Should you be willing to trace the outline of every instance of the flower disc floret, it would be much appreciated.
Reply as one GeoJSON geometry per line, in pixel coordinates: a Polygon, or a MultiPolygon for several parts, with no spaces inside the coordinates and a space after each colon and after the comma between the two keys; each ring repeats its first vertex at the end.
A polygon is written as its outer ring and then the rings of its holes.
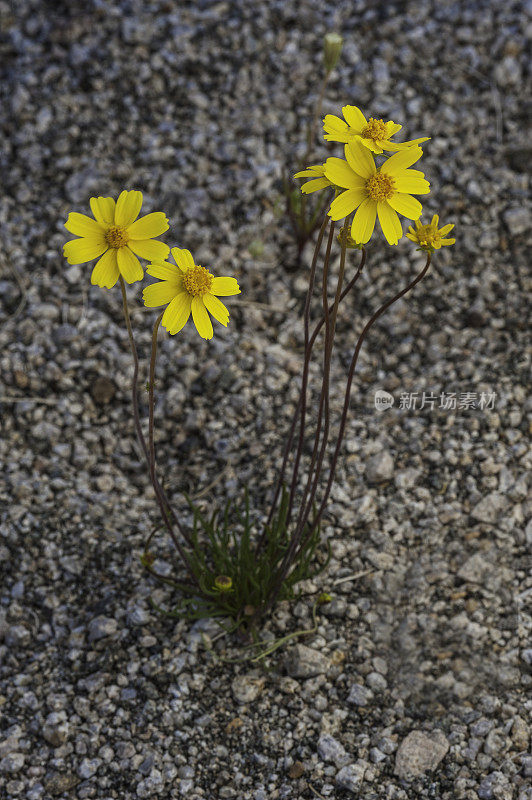
{"type": "Polygon", "coordinates": [[[184,275],[183,279],[186,290],[193,296],[201,296],[210,291],[212,286],[212,282],[214,277],[206,268],[198,265],[188,270],[184,275]]]}
{"type": "Polygon", "coordinates": [[[105,238],[110,248],[118,249],[126,245],[129,240],[129,235],[125,229],[115,226],[110,226],[105,235],[105,238]]]}
{"type": "Polygon", "coordinates": [[[369,197],[378,202],[385,201],[393,196],[395,188],[395,183],[392,177],[384,173],[377,172],[369,178],[366,184],[366,189],[369,197]]]}
{"type": "Polygon", "coordinates": [[[389,139],[390,134],[387,128],[386,123],[381,119],[370,118],[367,125],[362,129],[361,136],[366,139],[371,139],[375,141],[382,139],[385,140],[389,139]]]}

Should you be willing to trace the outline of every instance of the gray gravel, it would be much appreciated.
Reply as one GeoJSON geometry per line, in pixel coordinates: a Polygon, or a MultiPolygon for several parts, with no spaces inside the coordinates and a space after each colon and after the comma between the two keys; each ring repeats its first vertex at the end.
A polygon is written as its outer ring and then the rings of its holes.
{"type": "MultiPolygon", "coordinates": [[[[166,798],[264,800],[271,798],[360,797],[366,800],[531,800],[532,624],[529,425],[528,257],[532,238],[526,121],[530,85],[526,48],[531,29],[530,2],[343,1],[151,2],[0,0],[0,231],[0,464],[0,797],[33,800],[166,798]],[[364,348],[353,392],[346,442],[323,533],[333,545],[330,567],[296,604],[280,604],[263,633],[267,639],[312,627],[311,608],[317,592],[329,591],[334,601],[320,608],[317,633],[271,655],[268,670],[217,660],[209,653],[239,655],[209,622],[193,625],[155,614],[148,600],[170,605],[172,597],[144,575],[137,556],[157,515],[129,418],[130,358],[118,294],[89,286],[90,266],[68,267],[61,254],[67,212],[87,210],[90,194],[117,194],[124,187],[143,190],[146,211],[164,209],[172,224],[165,241],[187,247],[219,274],[237,274],[243,294],[231,304],[232,324],[205,344],[190,326],[177,338],[161,341],[157,380],[158,449],[170,492],[177,499],[216,483],[202,500],[221,504],[248,484],[259,508],[274,478],[276,458],[295,403],[302,344],[301,314],[307,266],[292,272],[294,248],[282,211],[280,179],[302,153],[305,121],[318,90],[322,35],[331,28],[343,32],[346,47],[324,102],[324,113],[336,113],[345,102],[403,123],[405,138],[428,134],[423,167],[434,186],[426,210],[456,224],[456,246],[440,252],[426,281],[382,319],[364,348]],[[422,393],[496,393],[492,409],[419,407],[422,393]],[[378,389],[394,395],[394,407],[376,412],[373,398],[378,389]],[[417,409],[401,408],[401,393],[419,393],[417,409]]],[[[337,412],[356,325],[405,282],[413,267],[407,239],[392,251],[375,236],[360,293],[346,301],[339,315],[332,403],[337,412]]],[[[129,294],[142,357],[148,353],[153,313],[143,310],[137,286],[129,294]]]]}

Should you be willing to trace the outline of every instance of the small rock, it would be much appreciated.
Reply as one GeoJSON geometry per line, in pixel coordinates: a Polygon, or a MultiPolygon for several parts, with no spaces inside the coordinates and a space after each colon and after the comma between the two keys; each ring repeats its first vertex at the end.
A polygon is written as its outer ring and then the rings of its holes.
{"type": "Polygon", "coordinates": [[[505,211],[503,217],[511,235],[521,235],[531,228],[532,220],[532,216],[529,210],[526,207],[522,206],[521,207],[511,208],[505,211]]]}
{"type": "Polygon", "coordinates": [[[388,686],[387,682],[383,675],[382,675],[377,672],[372,672],[367,675],[366,681],[369,687],[373,690],[377,692],[381,692],[386,690],[388,686]]]}
{"type": "Polygon", "coordinates": [[[306,678],[315,676],[326,673],[329,667],[329,660],[322,654],[304,645],[298,644],[291,648],[287,657],[285,664],[288,674],[292,677],[306,678]]]}
{"type": "Polygon", "coordinates": [[[25,758],[23,753],[14,752],[10,753],[0,760],[0,772],[5,773],[15,773],[21,770],[24,764],[25,758]]]}
{"type": "Polygon", "coordinates": [[[467,559],[458,572],[458,575],[462,580],[474,583],[482,584],[486,576],[492,569],[491,564],[485,560],[481,554],[477,553],[467,559]]]}
{"type": "Polygon", "coordinates": [[[350,692],[347,698],[347,702],[357,706],[363,707],[367,706],[374,696],[372,691],[361,684],[356,683],[351,687],[350,692]]]}
{"type": "Polygon", "coordinates": [[[481,522],[491,523],[495,523],[508,506],[508,502],[507,498],[497,492],[492,492],[481,500],[472,510],[471,514],[474,519],[481,522]]]}
{"type": "Polygon", "coordinates": [[[354,764],[345,766],[336,774],[336,783],[338,787],[354,793],[358,793],[363,782],[366,770],[369,765],[369,763],[361,759],[354,764]]]}
{"type": "Polygon", "coordinates": [[[64,774],[58,774],[52,777],[45,785],[46,790],[51,796],[56,796],[64,794],[76,786],[79,782],[79,778],[73,774],[69,773],[64,774]]]}
{"type": "Polygon", "coordinates": [[[104,376],[98,376],[93,382],[90,388],[91,395],[95,403],[99,405],[104,405],[110,403],[113,399],[116,393],[116,387],[113,381],[104,376]]]}
{"type": "Polygon", "coordinates": [[[494,727],[488,734],[483,748],[485,753],[493,758],[498,759],[505,753],[508,747],[508,741],[506,737],[500,729],[494,727]]]}
{"type": "Polygon", "coordinates": [[[392,479],[394,474],[394,462],[389,450],[383,450],[369,458],[366,464],[366,476],[369,483],[381,483],[392,479]]]}
{"type": "Polygon", "coordinates": [[[429,734],[421,731],[412,731],[402,742],[397,751],[395,763],[395,774],[404,779],[419,777],[429,771],[433,771],[438,766],[449,750],[449,744],[442,731],[436,730],[429,734]]]}
{"type": "Polygon", "coordinates": [[[529,744],[529,730],[527,724],[520,716],[515,716],[511,731],[511,737],[514,744],[518,751],[527,751],[529,744]]]}
{"type": "Polygon", "coordinates": [[[42,733],[44,739],[54,747],[59,747],[67,740],[69,731],[69,725],[64,712],[53,712],[48,715],[43,726],[42,733]]]}
{"type": "Polygon", "coordinates": [[[240,703],[244,704],[252,702],[258,697],[264,686],[265,679],[255,674],[239,675],[232,681],[232,690],[235,700],[240,703]]]}
{"type": "Polygon", "coordinates": [[[323,761],[329,762],[333,761],[338,768],[345,765],[351,760],[342,744],[329,734],[322,734],[319,739],[318,744],[318,754],[323,761]]]}
{"type": "Polygon", "coordinates": [[[89,641],[93,642],[116,633],[117,629],[117,623],[115,619],[103,616],[99,616],[90,621],[89,627],[89,641]]]}
{"type": "Polygon", "coordinates": [[[86,780],[94,776],[98,770],[102,762],[100,758],[88,759],[87,758],[82,760],[78,772],[79,776],[83,779],[86,780]]]}
{"type": "Polygon", "coordinates": [[[297,761],[288,769],[288,775],[291,779],[296,780],[300,778],[304,774],[305,770],[304,766],[301,761],[297,761]]]}
{"type": "Polygon", "coordinates": [[[14,625],[10,627],[5,636],[6,645],[13,647],[28,647],[31,641],[31,633],[24,625],[20,624],[21,625],[14,625]]]}
{"type": "Polygon", "coordinates": [[[513,796],[513,789],[506,776],[501,771],[494,771],[485,777],[480,784],[478,791],[478,797],[482,800],[512,800],[513,796]]]}

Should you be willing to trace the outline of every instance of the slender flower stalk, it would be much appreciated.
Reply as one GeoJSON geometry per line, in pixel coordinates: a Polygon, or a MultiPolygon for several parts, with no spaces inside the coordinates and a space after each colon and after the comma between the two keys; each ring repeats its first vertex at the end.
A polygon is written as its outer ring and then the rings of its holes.
{"type": "MultiPolygon", "coordinates": [[[[149,444],[148,449],[150,478],[155,490],[156,496],[164,522],[177,550],[193,581],[197,584],[197,579],[187,556],[174,532],[170,516],[170,510],[161,493],[157,490],[158,482],[156,474],[156,466],[154,436],[154,401],[155,367],[157,351],[157,335],[164,311],[157,318],[153,328],[148,390],[149,394],[149,444]]],[[[192,544],[176,519],[180,532],[190,545],[192,544]]]]}
{"type": "MultiPolygon", "coordinates": [[[[305,544],[319,525],[328,501],[336,469],[339,454],[343,439],[349,408],[351,388],[355,370],[361,348],[369,331],[378,319],[396,302],[417,285],[427,273],[431,262],[431,253],[428,253],[426,264],[419,274],[404,288],[381,306],[370,318],[364,327],[357,341],[349,369],[343,409],[336,444],[330,466],[325,492],[316,514],[310,524],[306,523],[306,532],[304,537],[298,541],[296,546],[290,548],[290,557],[285,557],[280,569],[272,592],[264,612],[272,607],[291,568],[305,544]]],[[[314,502],[314,497],[311,498],[310,508],[314,502]]]]}
{"type": "Polygon", "coordinates": [[[150,468],[150,476],[154,490],[158,503],[162,509],[163,507],[170,512],[175,523],[184,539],[190,544],[190,539],[181,525],[177,516],[156,476],[155,471],[152,472],[150,464],[150,453],[142,429],[140,418],[138,403],[138,377],[139,365],[138,354],[134,338],[128,304],[124,279],[120,274],[119,279],[122,297],[125,322],[128,333],[133,360],[134,367],[131,387],[132,401],[132,410],[135,430],[144,455],[147,466],[150,468]]]}

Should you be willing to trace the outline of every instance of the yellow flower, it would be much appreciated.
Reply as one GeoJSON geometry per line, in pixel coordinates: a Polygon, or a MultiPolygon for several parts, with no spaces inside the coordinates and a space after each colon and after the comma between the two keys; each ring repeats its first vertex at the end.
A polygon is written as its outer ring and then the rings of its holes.
{"type": "Polygon", "coordinates": [[[427,194],[431,188],[422,171],[407,169],[422,157],[422,148],[415,146],[392,155],[377,170],[372,154],[356,140],[345,147],[346,161],[338,158],[328,158],[325,167],[325,176],[336,185],[347,189],[332,201],[328,214],[334,220],[344,219],[357,209],[351,228],[351,236],[358,243],[366,244],[373,232],[377,215],[384,234],[389,244],[396,245],[403,233],[397,212],[415,221],[422,215],[422,205],[411,194],[427,194]]]}
{"type": "Polygon", "coordinates": [[[211,339],[213,335],[213,328],[208,312],[223,325],[227,326],[229,319],[229,312],[217,296],[229,296],[239,294],[240,289],[236,279],[229,277],[215,277],[204,267],[196,265],[189,250],[176,248],[170,250],[177,266],[169,262],[159,262],[150,264],[147,269],[147,274],[161,280],[143,289],[143,296],[146,307],[155,307],[168,304],[162,318],[161,323],[171,335],[178,333],[185,325],[191,313],[199,335],[205,339],[211,339]]]}
{"type": "Polygon", "coordinates": [[[95,219],[80,213],[70,212],[65,227],[69,232],[82,238],[71,240],[64,245],[63,252],[69,264],[81,264],[100,257],[92,272],[91,283],[106,288],[113,288],[121,274],[125,281],[130,284],[143,279],[143,270],[138,260],[137,255],[147,260],[163,260],[168,256],[169,246],[153,238],[168,230],[168,220],[163,212],[153,212],[137,220],[142,204],[142,193],[138,191],[123,190],[117,201],[110,197],[90,197],[90,207],[95,219]]]}
{"type": "Polygon", "coordinates": [[[358,107],[354,106],[343,106],[342,111],[345,121],[334,115],[326,115],[324,119],[324,138],[329,141],[348,143],[354,141],[358,141],[376,154],[381,154],[383,150],[392,151],[399,151],[417,144],[428,141],[429,136],[401,143],[391,142],[391,138],[403,127],[392,121],[385,122],[381,119],[366,119],[358,107]]]}
{"type": "Polygon", "coordinates": [[[420,245],[421,249],[431,252],[444,246],[449,246],[454,244],[456,240],[453,238],[444,238],[453,228],[455,224],[448,224],[438,229],[439,216],[435,214],[429,224],[423,225],[417,220],[415,222],[415,230],[411,225],[406,235],[410,240],[420,245]]]}
{"type": "Polygon", "coordinates": [[[332,185],[330,180],[325,177],[325,165],[313,165],[302,171],[301,171],[294,175],[295,178],[309,177],[314,179],[308,181],[301,186],[301,191],[306,194],[311,193],[332,185]]]}

